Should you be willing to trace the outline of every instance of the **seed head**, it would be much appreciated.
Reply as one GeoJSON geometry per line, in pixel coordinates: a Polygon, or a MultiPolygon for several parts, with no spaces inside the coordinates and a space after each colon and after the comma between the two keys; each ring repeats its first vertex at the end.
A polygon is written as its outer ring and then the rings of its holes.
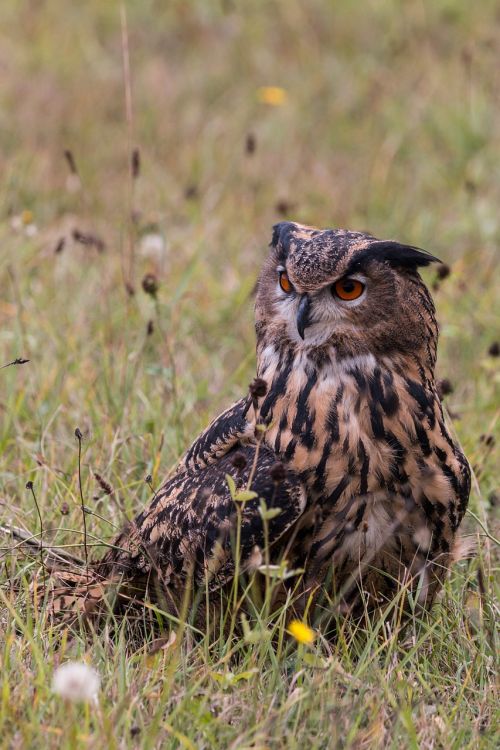
{"type": "Polygon", "coordinates": [[[437,278],[441,280],[443,280],[449,276],[451,272],[451,271],[450,267],[446,264],[440,264],[437,269],[437,278]]]}
{"type": "Polygon", "coordinates": [[[30,491],[33,490],[33,486],[34,486],[32,481],[28,481],[26,484],[26,489],[30,491]]]}
{"type": "Polygon", "coordinates": [[[197,185],[193,184],[188,186],[187,186],[184,192],[185,198],[188,200],[195,200],[198,196],[199,193],[197,185]]]}
{"type": "Polygon", "coordinates": [[[74,156],[70,149],[65,149],[63,153],[69,168],[70,173],[76,175],[78,174],[78,172],[74,156]]]}
{"type": "Polygon", "coordinates": [[[53,676],[52,687],[52,691],[70,702],[88,702],[97,703],[100,680],[99,674],[90,666],[82,662],[67,662],[57,668],[53,676]]]}
{"type": "Polygon", "coordinates": [[[140,152],[138,148],[134,148],[132,152],[131,165],[132,171],[132,175],[133,179],[137,179],[139,177],[141,164],[140,159],[140,152]]]}
{"type": "Polygon", "coordinates": [[[155,274],[151,273],[147,273],[143,278],[142,283],[142,287],[144,292],[154,298],[156,298],[159,286],[157,278],[155,274]]]}
{"type": "Polygon", "coordinates": [[[438,380],[436,386],[437,384],[437,389],[439,397],[442,398],[452,393],[454,389],[452,383],[448,378],[443,378],[445,379],[438,380]]]}
{"type": "Polygon", "coordinates": [[[1,366],[0,369],[3,369],[7,367],[21,365],[30,362],[30,360],[28,359],[20,358],[16,358],[16,359],[6,364],[1,366]]]}
{"type": "Polygon", "coordinates": [[[275,206],[275,210],[278,214],[282,216],[286,216],[290,214],[293,209],[295,208],[295,204],[289,202],[285,200],[278,200],[275,206]]]}
{"type": "Polygon", "coordinates": [[[56,254],[60,254],[63,250],[66,242],[65,237],[61,237],[58,241],[54,250],[55,255],[56,254]]]}
{"type": "Polygon", "coordinates": [[[493,357],[496,357],[500,356],[500,343],[498,342],[493,342],[489,348],[488,350],[488,354],[493,357]]]}
{"type": "Polygon", "coordinates": [[[495,445],[495,439],[494,435],[485,433],[480,435],[479,440],[480,442],[485,444],[486,446],[491,447],[495,445]]]}
{"type": "Polygon", "coordinates": [[[142,235],[140,243],[140,250],[142,255],[146,258],[150,258],[157,263],[161,263],[166,258],[167,252],[167,246],[163,235],[157,227],[153,227],[142,235]]]}
{"type": "Polygon", "coordinates": [[[242,452],[236,452],[232,458],[231,462],[234,468],[239,472],[243,470],[247,465],[247,460],[245,456],[242,452]]]}
{"type": "Polygon", "coordinates": [[[76,228],[72,231],[72,235],[74,241],[86,246],[95,247],[99,253],[103,253],[105,251],[106,247],[104,240],[96,234],[88,232],[88,233],[83,232],[76,228]]]}
{"type": "Polygon", "coordinates": [[[286,470],[284,464],[279,461],[274,463],[271,467],[270,472],[271,479],[277,484],[281,483],[285,480],[286,476],[286,470]]]}
{"type": "Polygon", "coordinates": [[[260,398],[265,396],[267,392],[267,384],[265,380],[261,378],[256,377],[249,385],[249,391],[253,401],[256,402],[260,398]]]}
{"type": "Polygon", "coordinates": [[[105,495],[111,495],[114,491],[112,485],[104,478],[98,473],[94,472],[95,479],[100,487],[103,491],[105,495]]]}
{"type": "Polygon", "coordinates": [[[60,509],[61,515],[65,516],[69,514],[70,510],[69,505],[67,502],[63,502],[60,507],[60,509]]]}
{"type": "Polygon", "coordinates": [[[256,138],[254,134],[250,132],[250,133],[247,134],[246,139],[245,146],[245,150],[248,155],[252,155],[255,152],[256,148],[256,138]]]}

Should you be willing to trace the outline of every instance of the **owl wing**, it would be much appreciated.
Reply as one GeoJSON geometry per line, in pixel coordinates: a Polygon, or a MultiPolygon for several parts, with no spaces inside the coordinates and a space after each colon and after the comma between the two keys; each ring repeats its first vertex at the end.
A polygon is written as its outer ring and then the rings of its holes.
{"type": "MultiPolygon", "coordinates": [[[[142,575],[157,571],[166,586],[193,577],[197,584],[206,584],[213,591],[232,578],[235,568],[237,527],[240,522],[239,549],[240,570],[248,570],[259,555],[256,549],[272,548],[301,515],[306,505],[305,489],[295,473],[285,468],[283,481],[272,480],[271,468],[276,461],[276,455],[266,446],[235,441],[231,449],[207,464],[190,469],[183,464],[175,475],[169,479],[155,496],[148,508],[136,518],[115,542],[114,549],[107,561],[114,573],[121,568],[125,575],[142,575]],[[246,465],[237,472],[232,462],[236,450],[240,453],[240,465],[243,457],[246,465]],[[262,498],[269,509],[275,510],[265,522],[260,511],[262,498]],[[244,501],[238,500],[238,493],[249,488],[251,492],[244,501]],[[233,477],[235,488],[232,493],[227,475],[233,477]]],[[[213,453],[213,442],[192,455],[203,456],[202,462],[213,453]]],[[[195,445],[204,444],[202,435],[195,445]]]]}
{"type": "Polygon", "coordinates": [[[253,437],[255,422],[247,420],[247,416],[251,406],[251,399],[247,397],[238,401],[215,418],[203,432],[199,435],[185,454],[178,469],[192,470],[204,467],[221,457],[236,446],[243,439],[253,437]]]}
{"type": "Polygon", "coordinates": [[[276,462],[276,454],[266,446],[255,444],[254,421],[246,418],[252,402],[244,398],[221,414],[197,439],[186,453],[177,470],[154,496],[149,506],[124,528],[103,559],[92,565],[88,573],[80,575],[60,570],[51,575],[48,612],[58,620],[70,624],[78,616],[88,617],[110,609],[108,599],[121,597],[126,601],[142,591],[144,580],[154,573],[175,597],[182,599],[186,580],[193,578],[198,585],[207,584],[211,592],[232,579],[235,569],[237,528],[240,524],[239,549],[240,570],[245,572],[260,561],[255,549],[273,548],[304,512],[307,494],[297,475],[286,467],[279,482],[271,476],[271,469],[276,462]],[[261,499],[272,512],[265,521],[261,513],[261,499]],[[238,493],[249,488],[252,493],[244,500],[238,500],[238,493]],[[240,469],[236,470],[232,460],[238,451],[240,469]],[[230,485],[227,475],[233,477],[234,489],[230,485]]]}

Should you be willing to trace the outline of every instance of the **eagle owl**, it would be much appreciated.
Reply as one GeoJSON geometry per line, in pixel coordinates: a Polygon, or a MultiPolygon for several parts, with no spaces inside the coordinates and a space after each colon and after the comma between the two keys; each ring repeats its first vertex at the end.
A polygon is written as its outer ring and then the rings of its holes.
{"type": "Polygon", "coordinates": [[[188,586],[217,594],[232,581],[235,570],[234,542],[236,523],[240,523],[239,571],[250,571],[266,544],[270,561],[303,570],[295,612],[325,585],[339,607],[355,612],[390,601],[402,586],[408,586],[422,604],[430,604],[443,579],[450,559],[454,538],[467,506],[471,475],[466,459],[448,432],[434,377],[438,332],[433,301],[417,270],[438,259],[421,250],[392,241],[380,241],[368,234],[335,229],[322,230],[285,221],[275,226],[269,253],[259,277],[255,308],[257,344],[257,377],[249,394],[217,417],[189,448],[174,474],[163,485],[146,508],[118,535],[105,557],[91,568],[96,586],[69,590],[68,579],[57,591],[62,608],[92,599],[92,592],[103,592],[102,582],[117,579],[139,585],[154,581],[173,613],[177,611],[188,586]],[[235,490],[250,490],[236,512],[235,490]],[[261,499],[272,512],[264,524],[261,499]]]}

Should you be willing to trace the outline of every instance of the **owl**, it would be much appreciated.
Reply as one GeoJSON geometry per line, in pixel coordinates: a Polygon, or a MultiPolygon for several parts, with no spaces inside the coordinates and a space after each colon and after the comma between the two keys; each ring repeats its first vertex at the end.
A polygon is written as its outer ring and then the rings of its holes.
{"type": "Polygon", "coordinates": [[[276,595],[276,605],[293,591],[292,611],[300,616],[323,596],[336,612],[362,613],[389,604],[403,587],[423,606],[429,606],[443,581],[469,497],[470,471],[466,459],[448,432],[434,378],[438,331],[433,301],[417,270],[437,260],[425,251],[393,241],[381,241],[368,234],[337,229],[322,230],[288,221],[275,225],[269,252],[258,279],[255,307],[257,371],[249,393],[217,417],[188,449],[176,470],[133,521],[115,539],[103,559],[92,564],[83,587],[73,574],[61,575],[53,600],[61,612],[91,612],[109,585],[127,600],[140,591],[157,598],[175,616],[186,598],[220,599],[220,592],[232,585],[236,570],[246,576],[261,568],[263,560],[304,572],[276,595]]]}

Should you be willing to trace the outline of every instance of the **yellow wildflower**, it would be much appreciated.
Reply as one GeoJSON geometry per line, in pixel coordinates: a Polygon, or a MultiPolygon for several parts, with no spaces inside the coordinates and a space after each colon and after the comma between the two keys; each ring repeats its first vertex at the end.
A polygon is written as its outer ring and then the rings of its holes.
{"type": "Polygon", "coordinates": [[[22,211],[21,216],[22,223],[26,226],[32,224],[34,219],[33,214],[30,210],[26,209],[22,211]]]}
{"type": "Polygon", "coordinates": [[[285,89],[277,86],[262,86],[257,91],[257,95],[260,102],[273,106],[281,106],[286,103],[287,97],[287,93],[285,89]]]}
{"type": "Polygon", "coordinates": [[[311,628],[305,623],[301,621],[297,620],[293,620],[289,626],[288,631],[295,639],[298,643],[310,645],[314,642],[316,636],[315,631],[311,628]]]}

